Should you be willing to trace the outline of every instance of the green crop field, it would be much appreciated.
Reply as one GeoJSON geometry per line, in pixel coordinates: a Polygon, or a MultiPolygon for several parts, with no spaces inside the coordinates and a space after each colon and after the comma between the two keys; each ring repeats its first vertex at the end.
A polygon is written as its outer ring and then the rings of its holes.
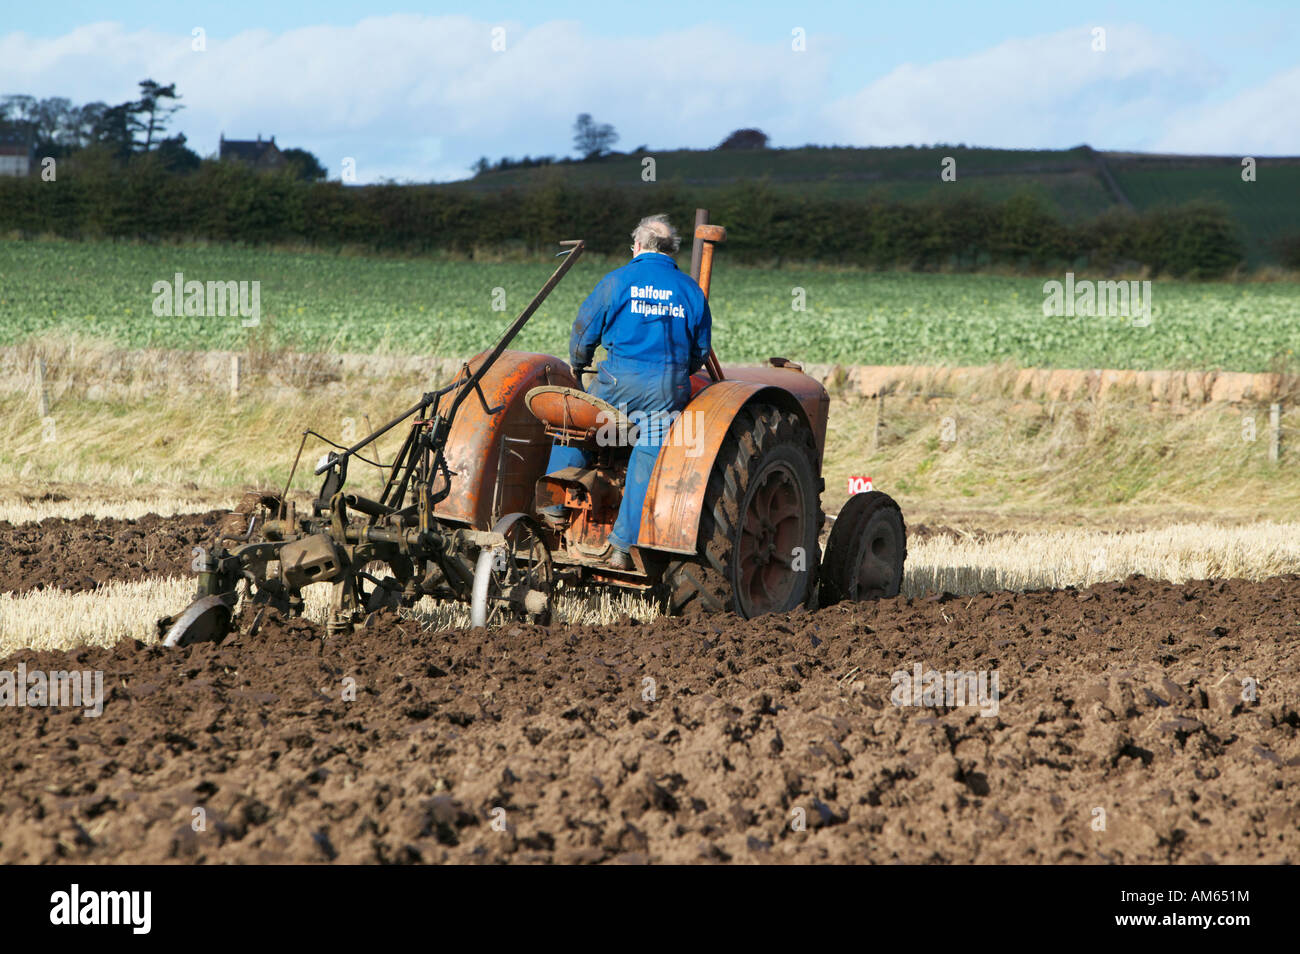
{"type": "Polygon", "coordinates": [[[1139,209],[1193,199],[1208,199],[1224,203],[1241,226],[1248,262],[1252,265],[1275,259],[1277,254],[1273,244],[1281,236],[1300,234],[1300,165],[1269,165],[1265,159],[1257,169],[1257,179],[1253,182],[1242,181],[1240,165],[1231,164],[1200,168],[1143,169],[1116,165],[1115,176],[1121,187],[1139,209]]]}
{"type": "MultiPolygon", "coordinates": [[[[0,343],[11,344],[34,336],[75,332],[129,347],[228,348],[280,345],[299,350],[395,351],[457,357],[489,347],[549,274],[555,263],[373,258],[222,247],[0,240],[0,343]],[[153,312],[155,282],[172,282],[178,271],[189,281],[260,281],[261,326],[245,329],[238,317],[158,316],[153,312]],[[504,295],[504,312],[492,307],[504,295]]],[[[1123,317],[1048,317],[1043,315],[1043,278],[730,267],[723,248],[714,280],[715,346],[725,361],[760,361],[777,354],[808,361],[868,364],[982,364],[1005,361],[1041,367],[1206,368],[1253,371],[1291,364],[1300,349],[1300,283],[1153,283],[1152,323],[1144,328],[1123,317]],[[794,310],[801,289],[807,308],[794,310]]],[[[612,263],[589,259],[578,264],[521,335],[517,347],[564,354],[575,308],[612,263]]]]}
{"type": "Polygon", "coordinates": [[[689,184],[711,184],[763,178],[815,180],[830,177],[853,178],[864,182],[912,177],[938,180],[941,160],[950,156],[956,160],[959,182],[962,174],[1062,171],[1090,161],[1082,150],[1020,150],[969,148],[964,146],[932,146],[928,147],[846,148],[839,147],[756,150],[675,150],[637,149],[633,153],[589,162],[569,162],[546,167],[492,171],[459,184],[487,188],[529,184],[558,173],[574,185],[633,185],[644,188],[642,160],[647,156],[655,158],[657,182],[678,181],[689,184]]]}
{"type": "Polygon", "coordinates": [[[950,201],[970,196],[978,196],[991,202],[1001,202],[1018,195],[1031,194],[1038,198],[1046,209],[1054,209],[1065,221],[1077,221],[1090,218],[1110,208],[1112,201],[1099,179],[1089,172],[1060,172],[1048,174],[961,176],[954,182],[933,181],[929,179],[908,179],[886,180],[872,184],[864,190],[861,183],[850,180],[831,178],[816,183],[796,184],[773,183],[774,190],[849,199],[866,197],[897,201],[936,200],[950,201]]]}

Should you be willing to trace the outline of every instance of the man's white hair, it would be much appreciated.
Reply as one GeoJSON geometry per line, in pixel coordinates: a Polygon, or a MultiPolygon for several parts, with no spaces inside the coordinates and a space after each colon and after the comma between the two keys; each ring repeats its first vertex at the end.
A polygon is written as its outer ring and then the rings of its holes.
{"type": "Polygon", "coordinates": [[[669,221],[668,216],[663,213],[642,218],[632,234],[632,239],[645,250],[671,254],[679,251],[681,240],[679,234],[669,221]]]}

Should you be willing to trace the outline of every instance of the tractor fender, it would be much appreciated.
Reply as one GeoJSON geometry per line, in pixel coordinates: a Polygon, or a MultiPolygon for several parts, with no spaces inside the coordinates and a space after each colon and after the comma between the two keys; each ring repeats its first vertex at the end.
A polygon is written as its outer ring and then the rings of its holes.
{"type": "MultiPolygon", "coordinates": [[[[531,509],[536,481],[545,471],[552,441],[544,434],[544,425],[528,410],[524,398],[531,388],[543,385],[577,386],[567,363],[556,356],[505,350],[480,383],[491,414],[487,413],[476,395],[470,394],[461,405],[449,433],[445,453],[452,476],[448,496],[435,506],[435,514],[443,521],[479,530],[489,530],[502,515],[531,509]]],[[[486,351],[467,362],[475,370],[485,356],[486,351]]]]}
{"type": "MultiPolygon", "coordinates": [[[[786,388],[765,383],[728,379],[709,385],[697,393],[670,429],[651,476],[637,542],[639,548],[694,555],[697,551],[697,539],[706,488],[717,456],[734,418],[747,405],[760,403],[796,413],[804,425],[817,432],[819,449],[824,438],[825,418],[815,427],[799,397],[786,388]]],[[[812,462],[820,473],[820,460],[812,462]]]]}

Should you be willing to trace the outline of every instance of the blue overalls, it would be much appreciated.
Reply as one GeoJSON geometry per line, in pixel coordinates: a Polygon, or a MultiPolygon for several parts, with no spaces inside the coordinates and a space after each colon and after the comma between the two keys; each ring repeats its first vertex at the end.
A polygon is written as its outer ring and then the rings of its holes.
{"type": "MultiPolygon", "coordinates": [[[[609,542],[622,551],[636,543],[649,480],[672,421],[691,399],[690,375],[702,367],[711,347],[711,315],[708,302],[695,280],[679,270],[670,255],[645,251],[623,266],[606,275],[580,307],[570,339],[570,360],[577,368],[590,366],[597,344],[605,347],[609,357],[598,366],[596,380],[587,390],[626,413],[645,417],[629,462],[622,503],[609,542]]],[[[578,447],[555,444],[546,469],[549,473],[568,467],[589,467],[589,456],[578,447]]]]}

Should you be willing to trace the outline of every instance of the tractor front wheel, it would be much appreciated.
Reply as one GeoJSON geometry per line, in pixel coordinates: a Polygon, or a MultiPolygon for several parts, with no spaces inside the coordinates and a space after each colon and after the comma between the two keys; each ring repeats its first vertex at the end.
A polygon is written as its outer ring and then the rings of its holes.
{"type": "Polygon", "coordinates": [[[821,570],[820,605],[828,606],[843,600],[858,601],[895,597],[900,592],[906,555],[906,528],[899,506],[889,495],[876,491],[857,493],[850,498],[834,520],[821,570]]]}

